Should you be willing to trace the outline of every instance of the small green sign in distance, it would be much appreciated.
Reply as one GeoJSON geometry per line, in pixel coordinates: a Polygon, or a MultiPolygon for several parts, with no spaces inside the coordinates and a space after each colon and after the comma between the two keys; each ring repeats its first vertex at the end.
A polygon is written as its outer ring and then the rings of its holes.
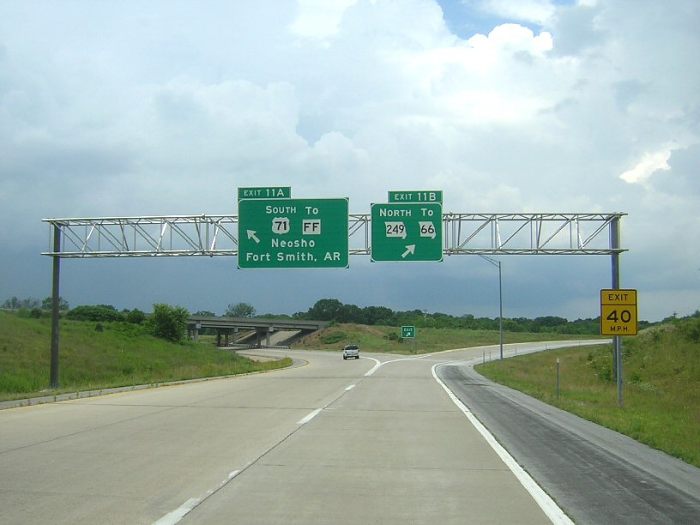
{"type": "Polygon", "coordinates": [[[401,326],[401,338],[415,338],[416,336],[416,331],[415,326],[401,326]]]}
{"type": "Polygon", "coordinates": [[[428,203],[443,203],[443,194],[442,190],[421,190],[419,191],[389,191],[388,196],[388,202],[400,202],[419,203],[423,202],[428,203]]]}
{"type": "Polygon", "coordinates": [[[440,203],[390,203],[386,204],[372,204],[371,211],[371,261],[442,261],[443,257],[442,243],[443,239],[442,207],[440,203]]]}
{"type": "Polygon", "coordinates": [[[279,199],[283,198],[286,199],[291,198],[291,187],[238,187],[238,200],[247,199],[279,199]]]}
{"type": "Polygon", "coordinates": [[[348,268],[348,198],[334,199],[244,199],[239,202],[239,243],[238,264],[239,268],[348,268]]]}

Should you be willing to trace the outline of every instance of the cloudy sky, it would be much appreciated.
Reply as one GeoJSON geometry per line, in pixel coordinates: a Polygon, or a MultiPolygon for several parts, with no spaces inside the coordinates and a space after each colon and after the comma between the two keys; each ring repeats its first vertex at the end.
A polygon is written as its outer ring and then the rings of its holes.
{"type": "MultiPolygon", "coordinates": [[[[622,287],[638,288],[640,317],[651,321],[700,309],[700,31],[700,2],[694,0],[351,0],[131,1],[0,1],[0,302],[10,297],[50,296],[51,259],[39,255],[49,247],[49,230],[41,218],[175,214],[234,214],[237,186],[291,185],[294,197],[349,197],[352,213],[369,213],[370,203],[386,201],[388,189],[441,189],[447,212],[627,212],[622,225],[622,287]]],[[[498,315],[497,270],[476,256],[452,257],[441,263],[383,264],[352,256],[349,270],[237,270],[235,258],[63,260],[61,293],[72,305],[102,303],[146,309],[158,301],[222,313],[228,303],[249,302],[260,312],[294,313],[327,296],[352,304],[491,316],[498,315]]],[[[610,287],[610,257],[503,256],[504,316],[560,315],[572,319],[598,315],[598,289],[610,287]]]]}

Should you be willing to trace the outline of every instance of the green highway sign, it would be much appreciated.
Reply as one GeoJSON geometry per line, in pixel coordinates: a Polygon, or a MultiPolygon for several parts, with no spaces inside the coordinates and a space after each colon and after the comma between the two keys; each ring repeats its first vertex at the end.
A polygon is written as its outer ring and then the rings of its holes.
{"type": "Polygon", "coordinates": [[[282,198],[286,199],[291,198],[291,187],[238,187],[238,200],[247,199],[272,199],[270,198],[278,199],[282,198]]]}
{"type": "Polygon", "coordinates": [[[442,207],[441,203],[390,203],[386,204],[371,204],[371,261],[442,261],[443,255],[442,242],[443,238],[442,207]]]}
{"type": "Polygon", "coordinates": [[[401,326],[401,338],[415,338],[416,336],[416,331],[415,326],[401,326]]]}
{"type": "Polygon", "coordinates": [[[348,198],[333,199],[244,199],[239,202],[238,268],[348,268],[348,198]]]}
{"type": "Polygon", "coordinates": [[[410,202],[415,203],[426,202],[443,203],[443,192],[440,190],[424,190],[420,191],[389,191],[388,196],[388,202],[410,202]]]}

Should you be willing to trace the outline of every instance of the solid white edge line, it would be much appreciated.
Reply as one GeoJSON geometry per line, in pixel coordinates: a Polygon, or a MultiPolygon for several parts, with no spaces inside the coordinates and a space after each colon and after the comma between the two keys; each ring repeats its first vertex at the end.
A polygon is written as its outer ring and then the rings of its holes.
{"type": "Polygon", "coordinates": [[[297,425],[303,425],[309,422],[310,421],[320,413],[320,412],[324,409],[320,408],[313,411],[303,418],[297,422],[297,425]]]}
{"type": "Polygon", "coordinates": [[[552,523],[556,525],[574,525],[574,523],[555,502],[514,459],[498,442],[490,432],[457,397],[436,374],[436,367],[447,365],[451,363],[438,363],[432,366],[432,374],[435,380],[441,385],[455,405],[459,408],[516,477],[521,484],[525,488],[552,523]]]}

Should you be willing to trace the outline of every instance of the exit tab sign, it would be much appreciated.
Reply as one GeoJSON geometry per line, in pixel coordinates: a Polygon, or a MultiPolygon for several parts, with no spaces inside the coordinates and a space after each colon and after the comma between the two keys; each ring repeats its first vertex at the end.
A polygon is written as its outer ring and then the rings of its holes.
{"type": "Polygon", "coordinates": [[[637,335],[637,290],[633,289],[602,289],[600,292],[601,316],[600,320],[601,326],[601,335],[637,335]]]}
{"type": "Polygon", "coordinates": [[[443,194],[442,190],[425,190],[423,191],[389,191],[388,196],[388,201],[391,203],[399,202],[408,203],[443,203],[443,194]]]}
{"type": "Polygon", "coordinates": [[[238,190],[238,200],[247,199],[287,199],[291,198],[291,187],[240,187],[238,190]]]}

